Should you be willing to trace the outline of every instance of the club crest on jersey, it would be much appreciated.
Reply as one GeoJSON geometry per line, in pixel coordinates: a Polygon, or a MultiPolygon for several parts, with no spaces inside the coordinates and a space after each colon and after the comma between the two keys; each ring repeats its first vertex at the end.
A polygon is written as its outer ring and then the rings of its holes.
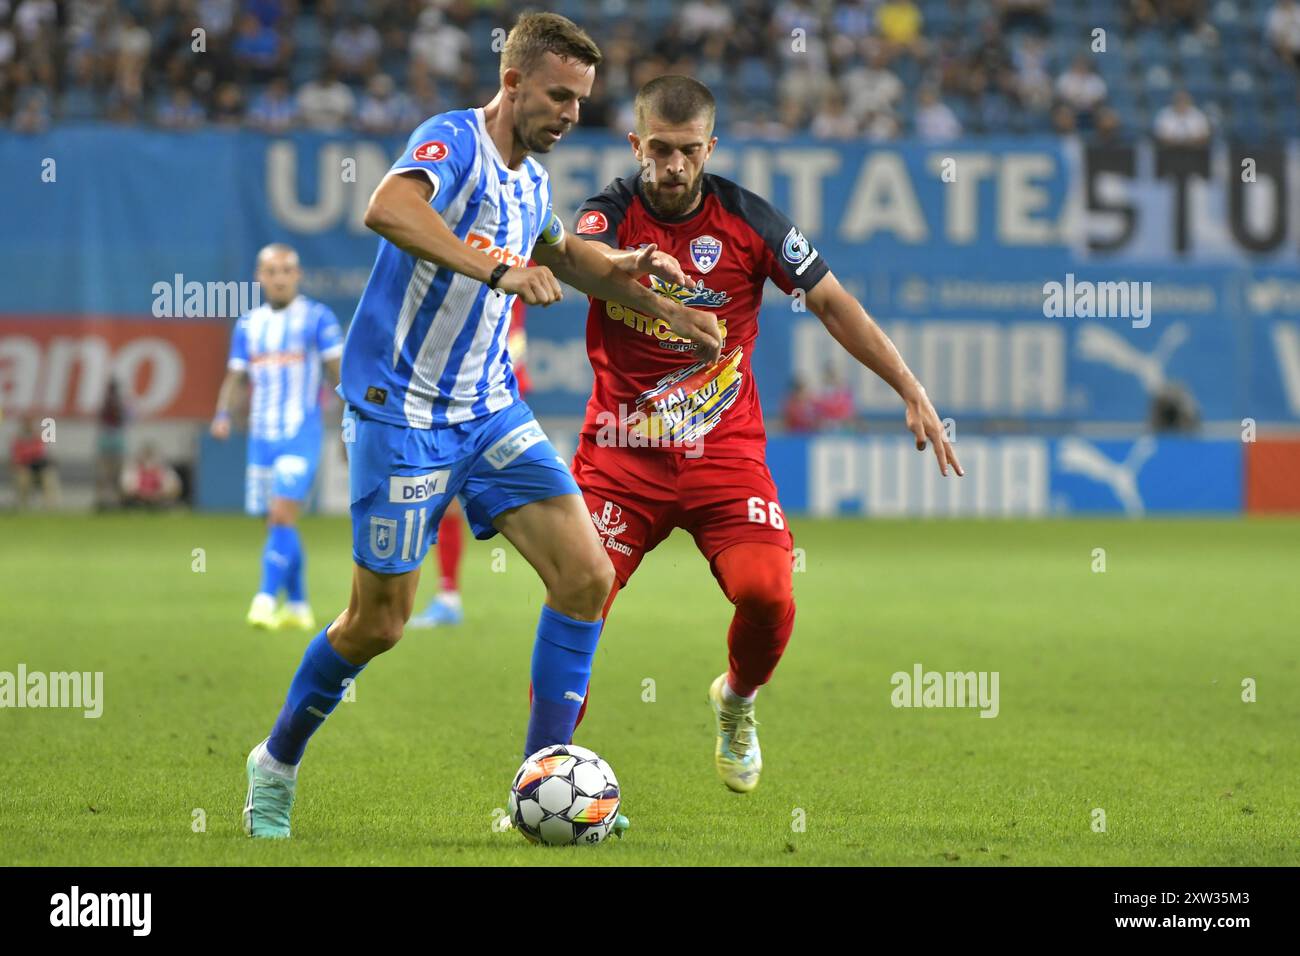
{"type": "Polygon", "coordinates": [[[396,544],[397,520],[376,516],[370,516],[370,538],[369,543],[372,554],[379,559],[387,559],[393,555],[396,544]]]}
{"type": "Polygon", "coordinates": [[[608,220],[602,212],[592,210],[582,215],[579,220],[575,231],[579,234],[599,234],[608,230],[608,220]]]}
{"type": "Polygon", "coordinates": [[[790,264],[798,264],[808,257],[811,250],[809,243],[796,227],[792,227],[785,237],[783,245],[783,256],[790,264]]]}
{"type": "Polygon", "coordinates": [[[662,279],[652,274],[649,277],[652,291],[675,300],[684,305],[717,308],[727,304],[731,299],[725,290],[717,291],[705,287],[702,279],[697,281],[694,286],[683,286],[662,279]]]}
{"type": "Polygon", "coordinates": [[[449,154],[449,150],[445,143],[438,141],[428,141],[417,146],[413,151],[412,155],[415,160],[425,162],[435,162],[443,160],[449,154]]]}
{"type": "Polygon", "coordinates": [[[689,249],[691,259],[697,271],[706,274],[716,266],[720,258],[722,250],[722,243],[717,239],[707,234],[696,238],[690,242],[689,249]]]}
{"type": "Polygon", "coordinates": [[[606,499],[601,512],[591,511],[590,515],[599,536],[603,539],[606,549],[616,551],[627,556],[632,554],[632,547],[620,542],[615,539],[627,530],[628,524],[622,517],[622,507],[606,499]]]}
{"type": "Polygon", "coordinates": [[[591,517],[599,533],[603,535],[618,536],[628,529],[628,523],[622,520],[622,507],[606,499],[601,512],[591,511],[591,517]]]}

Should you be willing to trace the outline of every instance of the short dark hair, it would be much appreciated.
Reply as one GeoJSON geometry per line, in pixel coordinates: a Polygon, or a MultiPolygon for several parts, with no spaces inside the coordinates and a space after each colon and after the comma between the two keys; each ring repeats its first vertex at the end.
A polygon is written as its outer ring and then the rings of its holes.
{"type": "Polygon", "coordinates": [[[705,84],[685,75],[664,75],[653,79],[643,85],[636,95],[634,106],[635,121],[638,133],[644,132],[648,118],[652,115],[672,125],[685,124],[702,116],[706,115],[708,128],[712,130],[716,115],[716,102],[714,96],[705,84]]]}
{"type": "Polygon", "coordinates": [[[526,74],[536,67],[547,52],[593,66],[598,66],[604,57],[598,47],[588,34],[566,17],[548,12],[529,12],[521,15],[506,37],[500,61],[500,73],[503,77],[506,69],[515,68],[526,74]]]}

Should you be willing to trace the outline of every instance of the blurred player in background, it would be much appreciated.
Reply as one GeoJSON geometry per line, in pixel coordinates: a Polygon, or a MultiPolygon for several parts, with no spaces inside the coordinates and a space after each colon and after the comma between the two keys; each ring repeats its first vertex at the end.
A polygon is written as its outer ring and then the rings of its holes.
{"type": "Polygon", "coordinates": [[[755,693],[770,680],[792,633],[795,611],[792,589],[792,541],[765,458],[766,435],[750,363],[756,340],[763,287],[769,278],[788,294],[801,295],[840,345],[894,388],[906,406],[906,423],[921,450],[932,442],[941,472],[963,474],[930,399],[888,338],[835,278],[826,262],[787,217],[759,196],[703,169],[714,148],[715,100],[707,87],[690,77],[658,76],[640,89],[635,101],[636,130],[628,136],[642,171],[615,181],[580,207],[575,232],[608,256],[651,243],[677,258],[690,281],[675,286],[652,276],[650,286],[662,296],[716,312],[724,344],[719,363],[693,362],[688,345],[653,319],[619,301],[591,298],[586,341],[596,379],[572,468],[617,576],[605,612],[641,562],[677,526],[690,532],[735,611],[728,634],[729,667],[708,690],[717,723],[716,768],[728,788],[745,793],[758,785],[762,764],[754,717],[755,693]]]}
{"type": "Polygon", "coordinates": [[[561,299],[560,279],[592,295],[620,299],[665,322],[712,360],[720,347],[716,319],[654,294],[636,280],[663,264],[653,248],[610,258],[569,237],[553,212],[547,170],[528,154],[549,152],[578,121],[581,101],[590,94],[601,52],[586,34],[563,16],[538,12],[521,16],[507,37],[499,62],[500,89],[486,107],[435,114],[414,131],[401,155],[371,197],[364,222],[381,237],[375,263],[347,335],[343,356],[344,427],[354,438],[348,446],[354,568],[350,606],[309,644],[269,737],[254,747],[246,762],[245,831],[255,837],[288,837],[298,770],[306,745],[369,661],[396,645],[411,614],[420,568],[448,501],[458,495],[475,535],[485,539],[501,532],[539,574],[547,590],[536,631],[531,671],[537,694],[529,719],[524,755],[569,739],[589,676],[614,571],[592,527],[574,479],[520,397],[506,344],[513,298],[544,307],[561,299]]]}
{"type": "Polygon", "coordinates": [[[310,491],[320,457],[323,431],[319,405],[323,365],[331,385],[338,383],[343,334],[331,309],[298,293],[301,271],[298,255],[291,247],[279,243],[266,246],[257,255],[256,277],[266,301],[238,319],[234,329],[227,367],[210,432],[221,441],[230,436],[231,409],[236,393],[251,384],[245,506],[247,513],[267,516],[267,537],[264,548],[261,584],[250,605],[246,620],[254,627],[269,629],[285,627],[312,629],[315,625],[305,586],[306,558],[296,525],[303,504],[310,491]],[[284,606],[276,608],[280,590],[286,593],[284,606]]]}
{"type": "Polygon", "coordinates": [[[11,461],[15,479],[16,508],[24,511],[29,505],[33,488],[39,489],[44,507],[51,510],[57,507],[59,500],[59,483],[56,467],[49,454],[50,443],[45,440],[41,433],[41,423],[38,415],[30,414],[21,419],[20,429],[13,439],[11,445],[11,461]]]}
{"type": "Polygon", "coordinates": [[[120,491],[120,478],[126,446],[126,424],[128,412],[117,378],[112,378],[108,383],[104,401],[97,415],[95,502],[96,510],[107,510],[115,508],[121,504],[120,491]]]}
{"type": "Polygon", "coordinates": [[[129,507],[160,509],[171,507],[179,501],[182,491],[181,479],[175,469],[159,457],[156,447],[146,442],[122,471],[120,485],[124,503],[129,507]]]}
{"type": "MultiPolygon", "coordinates": [[[[464,514],[458,500],[453,498],[449,503],[437,530],[435,546],[440,573],[438,594],[423,612],[411,618],[407,626],[414,628],[429,628],[459,624],[463,619],[463,607],[458,585],[464,538],[464,514]]],[[[529,387],[525,361],[526,342],[525,323],[525,304],[522,298],[516,298],[511,315],[507,346],[521,400],[526,399],[529,387]]]]}

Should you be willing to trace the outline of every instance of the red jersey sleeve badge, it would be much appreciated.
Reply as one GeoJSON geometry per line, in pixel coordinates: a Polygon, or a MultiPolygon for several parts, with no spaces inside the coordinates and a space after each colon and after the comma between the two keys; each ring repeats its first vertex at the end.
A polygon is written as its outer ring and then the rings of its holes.
{"type": "Polygon", "coordinates": [[[436,162],[445,159],[449,152],[447,145],[440,141],[428,141],[417,146],[411,154],[416,161],[427,162],[436,162]]]}
{"type": "Polygon", "coordinates": [[[580,218],[575,231],[579,234],[599,234],[607,231],[609,227],[607,218],[602,212],[592,210],[586,213],[580,218]]]}

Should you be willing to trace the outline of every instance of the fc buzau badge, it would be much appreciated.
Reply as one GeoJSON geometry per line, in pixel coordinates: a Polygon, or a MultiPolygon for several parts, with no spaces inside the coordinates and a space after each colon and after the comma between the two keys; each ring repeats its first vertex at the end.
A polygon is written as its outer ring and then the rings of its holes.
{"type": "Polygon", "coordinates": [[[692,240],[689,247],[691,259],[697,270],[701,273],[707,274],[715,267],[721,257],[722,245],[718,239],[708,235],[704,235],[692,240]]]}

